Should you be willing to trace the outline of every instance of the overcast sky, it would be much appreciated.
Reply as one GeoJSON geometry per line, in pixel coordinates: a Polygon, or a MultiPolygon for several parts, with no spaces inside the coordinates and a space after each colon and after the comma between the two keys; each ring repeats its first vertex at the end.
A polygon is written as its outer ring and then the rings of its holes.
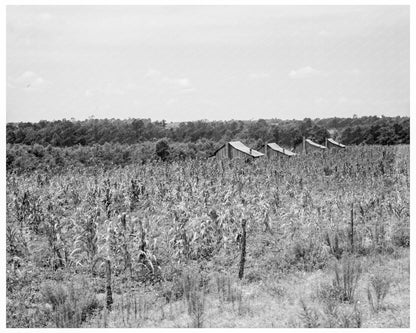
{"type": "Polygon", "coordinates": [[[181,121],[202,119],[215,120],[272,118],[289,119],[362,116],[366,115],[409,116],[409,8],[405,6],[126,6],[7,6],[7,122],[67,119],[106,118],[150,118],[154,120],[181,121]]]}

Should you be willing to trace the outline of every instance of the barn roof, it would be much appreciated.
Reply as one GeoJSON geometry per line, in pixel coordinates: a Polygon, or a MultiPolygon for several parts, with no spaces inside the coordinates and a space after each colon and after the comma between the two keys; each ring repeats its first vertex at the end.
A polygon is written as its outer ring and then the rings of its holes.
{"type": "Polygon", "coordinates": [[[231,146],[232,146],[236,149],[242,152],[252,156],[255,157],[259,157],[264,155],[264,154],[253,149],[251,149],[239,141],[234,141],[236,142],[229,142],[231,146]]]}
{"type": "Polygon", "coordinates": [[[309,144],[315,147],[323,149],[327,149],[327,147],[321,145],[312,141],[313,140],[308,139],[304,140],[309,144]]]}
{"type": "Polygon", "coordinates": [[[327,141],[328,141],[332,144],[338,146],[342,148],[345,148],[346,146],[342,144],[337,142],[331,138],[328,138],[327,141]]]}
{"type": "MultiPolygon", "coordinates": [[[[228,143],[234,148],[242,152],[255,158],[258,157],[264,156],[264,154],[248,147],[241,142],[239,141],[236,141],[228,143]]],[[[226,145],[224,144],[214,152],[213,156],[221,149],[226,145]]]]}
{"type": "Polygon", "coordinates": [[[280,146],[275,143],[268,143],[267,145],[273,150],[286,155],[289,156],[294,156],[297,154],[293,152],[280,146]]]}

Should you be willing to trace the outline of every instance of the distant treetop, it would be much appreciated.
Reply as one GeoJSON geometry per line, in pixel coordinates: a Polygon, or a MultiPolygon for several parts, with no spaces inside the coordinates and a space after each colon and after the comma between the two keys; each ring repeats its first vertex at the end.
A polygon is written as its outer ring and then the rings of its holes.
{"type": "Polygon", "coordinates": [[[410,144],[410,117],[383,117],[371,116],[359,117],[355,116],[351,118],[341,118],[335,117],[323,119],[286,120],[272,119],[267,120],[263,119],[246,121],[237,120],[223,121],[209,121],[205,120],[174,123],[168,123],[164,121],[152,121],[148,119],[90,119],[79,121],[73,119],[69,120],[47,121],[43,120],[36,123],[25,122],[15,123],[6,123],[7,144],[19,144],[67,147],[80,145],[85,146],[108,143],[131,144],[149,141],[154,142],[164,138],[172,142],[196,142],[203,139],[219,144],[229,141],[236,140],[254,144],[253,148],[258,149],[257,145],[261,145],[267,142],[275,142],[284,147],[291,148],[304,136],[321,144],[325,142],[325,138],[331,137],[339,142],[349,145],[356,144],[410,144]]]}

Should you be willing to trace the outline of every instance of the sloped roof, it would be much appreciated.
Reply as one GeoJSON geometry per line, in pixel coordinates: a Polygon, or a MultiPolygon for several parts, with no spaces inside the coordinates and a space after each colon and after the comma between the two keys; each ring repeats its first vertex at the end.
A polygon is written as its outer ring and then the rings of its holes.
{"type": "MultiPolygon", "coordinates": [[[[234,148],[242,152],[255,158],[258,157],[264,156],[264,154],[253,149],[251,149],[239,141],[236,141],[228,143],[234,148]]],[[[216,150],[212,156],[215,156],[218,151],[222,149],[225,145],[225,144],[216,150]]]]}
{"type": "Polygon", "coordinates": [[[312,141],[313,140],[308,139],[304,140],[309,144],[315,147],[323,149],[327,149],[327,147],[321,145],[312,141]]]}
{"type": "Polygon", "coordinates": [[[342,148],[345,148],[346,146],[342,144],[337,142],[331,138],[328,138],[327,141],[328,141],[332,144],[338,146],[342,148]]]}
{"type": "Polygon", "coordinates": [[[230,145],[236,149],[251,156],[256,157],[264,156],[264,154],[253,149],[251,149],[239,141],[235,141],[233,142],[229,142],[230,145]]]}
{"type": "Polygon", "coordinates": [[[267,145],[273,150],[274,150],[280,153],[284,154],[288,156],[294,156],[297,154],[293,152],[280,146],[275,143],[268,143],[267,145]]]}

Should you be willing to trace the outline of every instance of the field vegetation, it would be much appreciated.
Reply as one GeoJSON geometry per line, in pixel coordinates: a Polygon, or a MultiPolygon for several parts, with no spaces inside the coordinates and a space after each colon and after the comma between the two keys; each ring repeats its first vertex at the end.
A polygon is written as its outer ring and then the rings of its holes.
{"type": "Polygon", "coordinates": [[[142,163],[127,162],[121,165],[62,165],[60,169],[42,168],[9,168],[7,175],[7,327],[410,327],[409,251],[410,239],[409,198],[409,145],[392,146],[353,146],[341,151],[332,151],[279,160],[260,159],[247,163],[238,160],[222,161],[197,157],[161,161],[152,159],[142,163]]]}

